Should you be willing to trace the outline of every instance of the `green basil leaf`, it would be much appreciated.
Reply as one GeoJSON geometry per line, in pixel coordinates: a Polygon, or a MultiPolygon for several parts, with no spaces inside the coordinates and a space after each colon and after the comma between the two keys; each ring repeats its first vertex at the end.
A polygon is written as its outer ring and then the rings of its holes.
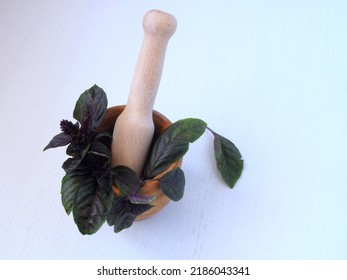
{"type": "Polygon", "coordinates": [[[72,138],[70,134],[63,132],[53,137],[53,138],[44,149],[43,151],[44,151],[50,148],[54,148],[63,146],[68,145],[71,141],[72,138]]]}
{"type": "Polygon", "coordinates": [[[212,131],[214,138],[214,146],[215,156],[217,167],[221,174],[223,179],[230,188],[233,188],[237,181],[240,177],[243,169],[243,162],[241,154],[238,149],[231,141],[220,135],[212,131]]]}
{"type": "Polygon", "coordinates": [[[76,190],[73,205],[73,212],[74,220],[79,230],[83,234],[92,234],[98,231],[104,222],[107,214],[111,208],[114,195],[110,190],[106,195],[102,195],[100,188],[97,181],[94,177],[90,176],[80,176],[77,178],[79,182],[76,190]]]}
{"type": "Polygon", "coordinates": [[[184,173],[181,168],[178,167],[170,171],[165,174],[160,178],[157,180],[160,182],[160,186],[164,194],[170,199],[174,201],[178,201],[183,197],[185,184],[185,178],[184,173]]]}
{"type": "Polygon", "coordinates": [[[62,203],[67,214],[69,215],[73,209],[73,205],[76,191],[78,186],[80,182],[79,183],[78,177],[69,176],[67,173],[63,178],[62,180],[61,193],[61,197],[62,203]]]}
{"type": "Polygon", "coordinates": [[[122,197],[123,196],[127,196],[132,193],[136,193],[140,187],[140,179],[135,171],[134,171],[128,167],[124,166],[117,166],[114,168],[112,168],[113,180],[114,184],[120,189],[122,197]]]}
{"type": "Polygon", "coordinates": [[[73,117],[81,123],[81,126],[88,126],[88,131],[95,131],[95,130],[102,118],[106,110],[107,106],[107,98],[105,93],[102,88],[95,85],[83,93],[82,93],[76,103],[75,108],[73,112],[73,117]]]}
{"type": "Polygon", "coordinates": [[[179,120],[168,127],[158,138],[154,144],[150,157],[145,168],[145,176],[148,178],[152,178],[164,171],[168,168],[170,164],[174,162],[180,158],[188,151],[189,147],[189,143],[192,143],[198,139],[204,132],[207,126],[205,122],[199,119],[189,118],[187,119],[179,120]]]}

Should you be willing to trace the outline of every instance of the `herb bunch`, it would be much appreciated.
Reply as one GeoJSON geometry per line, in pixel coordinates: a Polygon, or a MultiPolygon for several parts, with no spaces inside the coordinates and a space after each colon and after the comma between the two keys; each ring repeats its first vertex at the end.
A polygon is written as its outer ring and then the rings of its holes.
{"type": "Polygon", "coordinates": [[[76,123],[66,120],[60,122],[61,133],[57,134],[43,150],[67,145],[66,154],[70,157],[62,164],[65,174],[62,180],[61,191],[62,203],[68,216],[72,211],[75,223],[82,234],[92,234],[98,231],[105,221],[118,232],[131,226],[137,216],[153,207],[152,203],[157,197],[140,194],[141,187],[149,181],[155,181],[170,200],[177,201],[183,197],[185,184],[185,178],[183,170],[177,166],[169,170],[170,165],[183,157],[189,148],[189,144],[195,142],[207,129],[214,135],[214,148],[217,167],[227,185],[232,189],[243,171],[243,162],[240,152],[232,142],[210,129],[204,121],[194,118],[189,118],[177,121],[168,127],[155,141],[152,147],[141,178],[131,168],[124,166],[110,167],[111,157],[110,147],[112,140],[112,134],[106,131],[98,132],[97,129],[102,120],[107,108],[107,97],[104,91],[96,85],[94,86],[82,93],[75,105],[73,116],[77,121],[76,123]],[[113,190],[112,186],[116,186],[118,191],[113,190]]]}

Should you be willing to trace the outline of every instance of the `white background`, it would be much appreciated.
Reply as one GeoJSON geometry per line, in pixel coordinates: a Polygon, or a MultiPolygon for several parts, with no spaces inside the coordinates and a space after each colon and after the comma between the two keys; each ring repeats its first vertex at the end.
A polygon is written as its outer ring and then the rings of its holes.
{"type": "Polygon", "coordinates": [[[0,110],[1,114],[0,209],[0,259],[347,259],[347,112],[347,1],[270,1],[52,1],[2,1],[0,5],[0,110]],[[188,117],[196,117],[205,120],[211,128],[233,141],[241,151],[246,164],[241,178],[233,190],[226,188],[217,172],[213,156],[212,136],[207,134],[193,144],[184,159],[186,186],[184,198],[177,203],[173,202],[152,218],[139,222],[118,234],[106,224],[93,236],[81,236],[70,216],[66,215],[60,201],[60,181],[64,173],[60,166],[66,157],[64,148],[42,152],[43,148],[59,130],[59,121],[64,118],[72,119],[72,113],[76,100],[83,91],[96,83],[106,91],[110,106],[126,103],[132,75],[142,40],[142,16],[153,8],[172,13],[177,19],[178,27],[168,46],[163,76],[154,108],[173,121],[188,117]]]}

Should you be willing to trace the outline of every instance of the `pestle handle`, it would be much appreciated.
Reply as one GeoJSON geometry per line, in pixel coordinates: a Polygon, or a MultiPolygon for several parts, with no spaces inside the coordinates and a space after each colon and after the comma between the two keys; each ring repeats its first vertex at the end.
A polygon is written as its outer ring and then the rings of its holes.
{"type": "Polygon", "coordinates": [[[137,63],[133,76],[132,83],[130,89],[127,107],[132,109],[136,107],[136,113],[152,117],[152,112],[155,99],[159,85],[163,68],[166,49],[169,40],[176,30],[176,19],[170,14],[154,10],[152,10],[145,14],[143,21],[144,37],[137,63]]]}
{"type": "Polygon", "coordinates": [[[169,40],[176,30],[176,19],[170,14],[155,10],[146,13],[143,19],[143,24],[144,36],[143,41],[133,76],[128,98],[127,104],[123,112],[118,118],[115,124],[111,149],[112,151],[112,166],[123,165],[127,166],[136,171],[138,175],[142,174],[144,164],[152,141],[154,130],[154,126],[152,117],[153,107],[161,77],[167,45],[169,40]]]}

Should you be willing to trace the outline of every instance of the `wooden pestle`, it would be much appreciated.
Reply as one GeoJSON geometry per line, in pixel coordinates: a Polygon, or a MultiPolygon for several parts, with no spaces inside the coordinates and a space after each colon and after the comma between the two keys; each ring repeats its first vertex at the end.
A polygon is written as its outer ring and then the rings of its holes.
{"type": "Polygon", "coordinates": [[[146,13],[143,19],[144,38],[134,73],[126,107],[116,121],[113,134],[113,139],[111,147],[112,157],[112,167],[123,165],[130,167],[140,176],[142,174],[145,162],[152,140],[154,132],[154,125],[152,115],[154,103],[161,77],[164,61],[166,48],[169,40],[176,30],[176,20],[172,15],[159,11],[153,10],[146,13]]]}

